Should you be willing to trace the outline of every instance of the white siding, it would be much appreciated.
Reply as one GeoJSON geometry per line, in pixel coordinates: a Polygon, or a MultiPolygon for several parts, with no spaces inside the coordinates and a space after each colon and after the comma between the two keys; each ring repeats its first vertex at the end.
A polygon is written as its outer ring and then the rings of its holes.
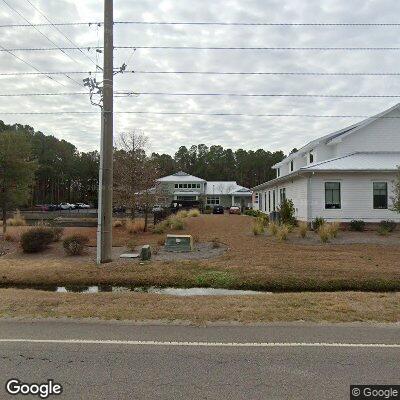
{"type": "Polygon", "coordinates": [[[280,184],[270,188],[268,190],[260,191],[260,198],[262,195],[262,207],[260,210],[266,213],[269,213],[268,194],[269,190],[271,193],[270,197],[271,199],[271,212],[273,209],[273,192],[275,189],[276,203],[276,207],[279,207],[280,203],[280,189],[285,188],[286,190],[286,198],[293,201],[296,213],[296,218],[300,220],[307,220],[307,178],[297,177],[291,181],[283,182],[280,184]]]}
{"type": "Polygon", "coordinates": [[[373,209],[373,182],[388,182],[389,209],[392,203],[391,198],[393,195],[393,181],[395,178],[395,174],[385,173],[376,173],[374,174],[360,173],[325,174],[314,175],[311,179],[311,219],[318,217],[322,217],[328,220],[334,220],[346,222],[355,219],[360,219],[369,222],[378,222],[384,219],[391,219],[400,222],[400,214],[390,210],[373,209]],[[325,209],[325,182],[331,182],[338,181],[341,183],[341,209],[325,209]]]}
{"type": "Polygon", "coordinates": [[[334,156],[340,156],[355,152],[374,151],[372,152],[387,151],[400,151],[400,126],[399,121],[400,113],[398,110],[394,110],[383,118],[377,120],[353,133],[350,134],[342,139],[342,141],[335,144],[334,156]]]}

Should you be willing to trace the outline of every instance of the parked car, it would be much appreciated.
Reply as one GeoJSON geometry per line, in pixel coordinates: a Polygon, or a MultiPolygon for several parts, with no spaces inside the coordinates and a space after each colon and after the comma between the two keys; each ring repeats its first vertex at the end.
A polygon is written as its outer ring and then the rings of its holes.
{"type": "Polygon", "coordinates": [[[90,205],[83,203],[76,203],[75,206],[76,209],[89,209],[91,208],[90,205]]]}
{"type": "Polygon", "coordinates": [[[154,213],[158,212],[162,212],[163,211],[163,207],[160,205],[154,205],[152,209],[153,214],[154,213]]]}
{"type": "Polygon", "coordinates": [[[231,208],[230,206],[229,213],[230,214],[239,214],[239,215],[241,214],[241,210],[240,207],[236,206],[232,206],[231,208]]]}
{"type": "Polygon", "coordinates": [[[197,209],[202,210],[203,206],[203,202],[196,200],[175,200],[171,202],[170,210],[174,213],[178,212],[180,210],[184,210],[197,209]]]}
{"type": "Polygon", "coordinates": [[[58,204],[49,204],[47,207],[47,211],[57,211],[61,210],[61,206],[58,204]]]}
{"type": "Polygon", "coordinates": [[[213,210],[213,214],[224,214],[224,207],[220,205],[214,205],[213,210]]]}
{"type": "Polygon", "coordinates": [[[60,205],[59,205],[61,210],[71,210],[75,208],[75,205],[70,203],[60,203],[60,205]]]}

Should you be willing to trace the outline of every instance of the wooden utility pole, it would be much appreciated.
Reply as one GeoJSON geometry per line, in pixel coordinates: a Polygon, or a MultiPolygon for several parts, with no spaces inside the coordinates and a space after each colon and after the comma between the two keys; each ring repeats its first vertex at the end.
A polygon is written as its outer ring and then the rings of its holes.
{"type": "Polygon", "coordinates": [[[97,244],[97,264],[110,262],[112,259],[112,200],[113,178],[113,76],[114,72],[113,67],[113,0],[104,0],[104,59],[103,82],[103,100],[100,157],[99,188],[98,217],[97,244]]]}

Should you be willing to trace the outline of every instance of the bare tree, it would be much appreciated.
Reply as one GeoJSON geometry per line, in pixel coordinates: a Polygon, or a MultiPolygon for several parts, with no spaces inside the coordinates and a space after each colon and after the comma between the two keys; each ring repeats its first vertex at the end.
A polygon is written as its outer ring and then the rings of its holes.
{"type": "Polygon", "coordinates": [[[135,216],[135,213],[138,208],[143,210],[145,219],[145,231],[147,230],[149,213],[161,194],[161,188],[157,181],[158,175],[157,169],[153,160],[146,155],[146,149],[149,141],[142,131],[135,130],[130,132],[120,134],[119,139],[116,144],[116,148],[114,159],[114,200],[117,205],[128,207],[131,211],[132,220],[135,216]]]}

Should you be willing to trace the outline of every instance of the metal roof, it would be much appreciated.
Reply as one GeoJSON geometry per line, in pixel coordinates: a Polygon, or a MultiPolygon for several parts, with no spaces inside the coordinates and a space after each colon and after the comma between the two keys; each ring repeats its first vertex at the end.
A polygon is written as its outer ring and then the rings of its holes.
{"type": "Polygon", "coordinates": [[[158,179],[159,182],[205,182],[205,180],[195,176],[186,173],[182,171],[180,171],[176,173],[162,178],[158,179]]]}
{"type": "Polygon", "coordinates": [[[400,164],[400,152],[357,152],[348,155],[312,164],[302,168],[299,170],[309,171],[344,170],[351,171],[366,170],[370,171],[374,170],[378,171],[383,170],[396,170],[400,164]]]}
{"type": "Polygon", "coordinates": [[[246,195],[246,191],[251,196],[251,190],[242,186],[238,185],[235,181],[209,181],[206,185],[206,195],[222,195],[227,194],[225,195],[239,194],[246,195]]]}

